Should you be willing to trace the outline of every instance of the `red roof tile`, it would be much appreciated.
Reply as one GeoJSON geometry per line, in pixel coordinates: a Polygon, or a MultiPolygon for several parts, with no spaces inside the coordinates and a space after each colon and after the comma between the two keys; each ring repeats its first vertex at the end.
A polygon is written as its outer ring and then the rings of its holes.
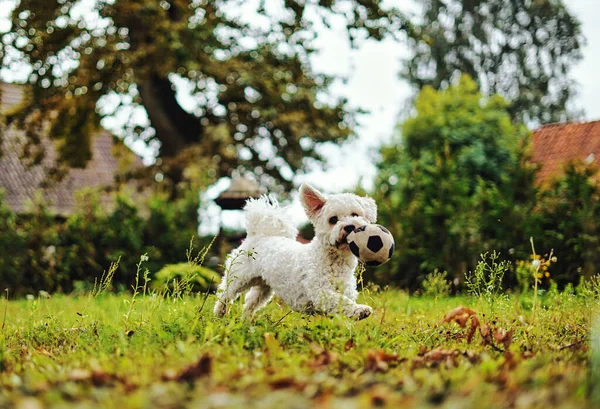
{"type": "Polygon", "coordinates": [[[535,180],[540,184],[561,173],[564,166],[571,161],[580,160],[589,163],[593,163],[597,166],[600,165],[600,121],[581,123],[554,124],[541,127],[533,132],[533,162],[541,165],[535,180]]]}

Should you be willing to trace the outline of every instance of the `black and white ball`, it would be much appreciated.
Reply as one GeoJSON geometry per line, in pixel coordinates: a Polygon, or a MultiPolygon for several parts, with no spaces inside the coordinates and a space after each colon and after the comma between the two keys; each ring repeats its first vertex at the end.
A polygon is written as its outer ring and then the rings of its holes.
{"type": "Polygon", "coordinates": [[[377,224],[372,224],[359,227],[346,236],[351,252],[364,263],[369,266],[378,266],[388,261],[391,257],[394,251],[394,239],[389,230],[382,226],[377,224]]]}

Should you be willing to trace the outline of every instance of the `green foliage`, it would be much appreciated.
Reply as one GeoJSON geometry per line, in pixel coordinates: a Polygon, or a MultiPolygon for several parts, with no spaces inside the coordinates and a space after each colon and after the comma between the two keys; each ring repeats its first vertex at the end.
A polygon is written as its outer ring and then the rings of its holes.
{"type": "Polygon", "coordinates": [[[22,271],[21,267],[23,262],[25,243],[25,238],[19,234],[15,215],[3,201],[4,193],[0,188],[0,247],[3,251],[0,251],[0,282],[5,283],[18,283],[19,286],[23,284],[22,271]]]}
{"type": "MultiPolygon", "coordinates": [[[[148,255],[146,266],[149,271],[156,272],[166,264],[181,262],[187,260],[186,250],[190,245],[190,241],[197,233],[197,221],[198,195],[188,195],[176,201],[167,201],[165,194],[157,194],[149,198],[148,215],[142,216],[137,206],[132,203],[125,194],[119,194],[113,208],[108,211],[102,208],[95,192],[88,191],[80,193],[78,209],[64,221],[58,220],[39,201],[33,204],[29,213],[16,217],[0,199],[0,245],[9,251],[0,251],[0,282],[14,295],[36,294],[40,291],[55,292],[70,292],[77,286],[81,288],[91,286],[95,279],[101,277],[106,269],[114,263],[119,263],[121,268],[112,270],[112,290],[128,290],[140,277],[134,255],[148,255]]],[[[192,240],[192,246],[201,246],[197,238],[192,240]]]]}
{"type": "Polygon", "coordinates": [[[512,122],[503,99],[496,96],[487,99],[479,92],[476,84],[467,76],[463,76],[458,83],[443,91],[436,91],[426,86],[416,99],[415,114],[401,126],[401,133],[392,145],[383,147],[373,194],[379,205],[379,221],[394,233],[399,251],[393,255],[387,275],[384,271],[378,278],[414,288],[423,274],[436,268],[447,272],[451,278],[460,278],[477,263],[473,256],[484,250],[497,249],[505,253],[526,239],[524,222],[534,202],[533,169],[528,163],[529,134],[525,128],[512,122]]]}
{"type": "Polygon", "coordinates": [[[564,286],[567,282],[577,283],[581,275],[588,278],[600,272],[600,185],[597,181],[597,168],[580,163],[574,162],[566,166],[562,175],[545,186],[539,192],[535,211],[531,216],[530,220],[536,241],[542,248],[551,249],[559,256],[554,269],[553,278],[560,286],[564,286]]]}
{"type": "Polygon", "coordinates": [[[577,295],[592,303],[600,301],[600,273],[587,279],[582,276],[580,279],[579,283],[575,289],[577,295]]]}
{"type": "Polygon", "coordinates": [[[26,80],[32,87],[32,105],[10,117],[30,131],[34,142],[42,114],[26,120],[34,112],[57,112],[56,117],[42,116],[50,135],[60,142],[61,161],[73,166],[82,166],[89,158],[89,143],[91,134],[102,118],[117,118],[122,124],[121,135],[144,142],[159,141],[163,172],[178,182],[184,164],[203,162],[217,175],[223,175],[238,167],[251,170],[268,182],[291,183],[280,171],[294,172],[322,159],[316,148],[322,142],[341,142],[349,137],[355,124],[354,113],[343,100],[330,99],[330,105],[317,96],[327,94],[333,78],[312,72],[310,58],[316,49],[317,28],[311,18],[320,15],[326,27],[335,16],[346,22],[349,37],[380,39],[404,26],[402,15],[395,9],[383,8],[378,0],[350,0],[309,2],[294,0],[278,3],[281,7],[270,8],[264,3],[174,0],[170,1],[142,0],[95,1],[89,2],[29,0],[19,2],[10,16],[11,30],[0,37],[0,67],[11,70],[25,64],[33,69],[26,80]],[[181,106],[176,97],[178,91],[191,94],[188,100],[197,102],[192,108],[181,106]],[[135,121],[139,107],[147,112],[151,128],[135,121]],[[263,153],[266,146],[273,151],[277,159],[263,153]],[[118,105],[107,104],[107,97],[118,99],[118,105]],[[125,111],[131,115],[128,121],[120,121],[125,111]]]}
{"type": "Polygon", "coordinates": [[[501,293],[503,289],[503,281],[505,273],[510,267],[510,262],[506,261],[502,261],[498,262],[499,254],[494,251],[492,254],[488,255],[489,253],[481,254],[481,259],[478,263],[474,271],[465,274],[465,283],[470,294],[480,299],[485,299],[489,302],[493,302],[501,293]]]}
{"type": "Polygon", "coordinates": [[[418,91],[428,85],[438,89],[446,87],[463,73],[468,74],[477,81],[486,95],[500,94],[508,101],[511,117],[519,121],[542,123],[561,122],[571,115],[567,106],[574,94],[574,84],[568,74],[582,56],[581,49],[585,42],[578,19],[568,10],[565,0],[541,1],[488,0],[483,2],[462,0],[430,0],[422,2],[423,12],[409,32],[409,44],[413,53],[405,62],[403,75],[418,91]]]}
{"type": "Polygon", "coordinates": [[[167,265],[160,269],[154,276],[152,283],[153,288],[159,290],[167,287],[171,292],[187,294],[191,292],[205,291],[216,288],[220,281],[220,275],[209,268],[188,262],[189,263],[182,263],[167,265]]]}
{"type": "Polygon", "coordinates": [[[447,279],[447,272],[445,271],[434,270],[434,271],[426,276],[422,284],[423,295],[426,296],[438,298],[439,297],[446,297],[450,294],[451,288],[451,283],[447,279]]]}

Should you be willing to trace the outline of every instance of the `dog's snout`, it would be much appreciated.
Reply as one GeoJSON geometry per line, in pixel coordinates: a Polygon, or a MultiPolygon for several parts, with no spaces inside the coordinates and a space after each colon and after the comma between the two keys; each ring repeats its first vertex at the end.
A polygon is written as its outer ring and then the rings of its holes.
{"type": "Polygon", "coordinates": [[[356,229],[356,226],[352,225],[347,225],[345,226],[344,226],[343,230],[347,232],[348,233],[350,233],[356,229]]]}

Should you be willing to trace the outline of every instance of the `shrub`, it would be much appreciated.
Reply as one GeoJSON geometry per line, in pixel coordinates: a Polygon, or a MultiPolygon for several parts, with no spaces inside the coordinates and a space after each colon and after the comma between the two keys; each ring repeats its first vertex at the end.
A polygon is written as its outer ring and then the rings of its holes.
{"type": "Polygon", "coordinates": [[[165,266],[157,272],[151,282],[152,287],[157,290],[166,288],[173,293],[188,293],[192,291],[200,291],[215,290],[220,281],[220,275],[214,271],[206,267],[201,266],[188,262],[186,263],[171,264],[165,266]]]}
{"type": "Polygon", "coordinates": [[[436,269],[432,273],[428,274],[422,284],[423,291],[423,295],[433,297],[444,297],[449,295],[451,290],[451,283],[447,279],[447,272],[445,271],[442,272],[436,269]]]}
{"type": "Polygon", "coordinates": [[[599,272],[600,260],[600,184],[597,180],[597,168],[581,163],[574,162],[567,165],[563,175],[554,181],[538,194],[538,203],[530,221],[535,222],[537,230],[534,235],[541,248],[554,249],[554,253],[560,255],[554,270],[553,278],[561,287],[569,283],[577,284],[581,276],[588,278],[599,272]]]}
{"type": "MultiPolygon", "coordinates": [[[[116,289],[130,289],[136,278],[136,262],[142,254],[147,254],[150,260],[147,265],[149,271],[155,271],[166,264],[181,262],[188,259],[186,252],[190,245],[190,239],[197,234],[197,217],[198,195],[191,193],[183,199],[168,201],[164,195],[154,195],[149,200],[150,217],[142,217],[139,209],[123,194],[118,195],[114,209],[108,211],[100,205],[97,192],[85,191],[78,195],[78,205],[74,213],[65,220],[56,218],[40,200],[34,201],[28,213],[16,215],[3,203],[0,195],[0,282],[4,288],[8,288],[11,296],[22,296],[29,293],[36,294],[41,290],[49,292],[72,292],[76,283],[79,289],[88,286],[120,258],[120,266],[112,282],[116,289]]],[[[202,247],[197,239],[191,244],[195,247],[202,247]]]]}
{"type": "Polygon", "coordinates": [[[379,206],[379,222],[395,234],[397,249],[386,269],[377,270],[379,278],[414,288],[425,274],[437,269],[448,272],[450,278],[460,278],[477,264],[476,254],[496,248],[507,253],[510,248],[525,241],[528,236],[523,231],[535,191],[533,184],[533,169],[527,161],[527,148],[530,142],[529,132],[522,126],[511,121],[506,102],[498,96],[486,97],[477,88],[476,84],[466,75],[455,84],[441,91],[424,86],[415,101],[415,114],[404,122],[393,144],[382,148],[373,195],[379,206]]]}

